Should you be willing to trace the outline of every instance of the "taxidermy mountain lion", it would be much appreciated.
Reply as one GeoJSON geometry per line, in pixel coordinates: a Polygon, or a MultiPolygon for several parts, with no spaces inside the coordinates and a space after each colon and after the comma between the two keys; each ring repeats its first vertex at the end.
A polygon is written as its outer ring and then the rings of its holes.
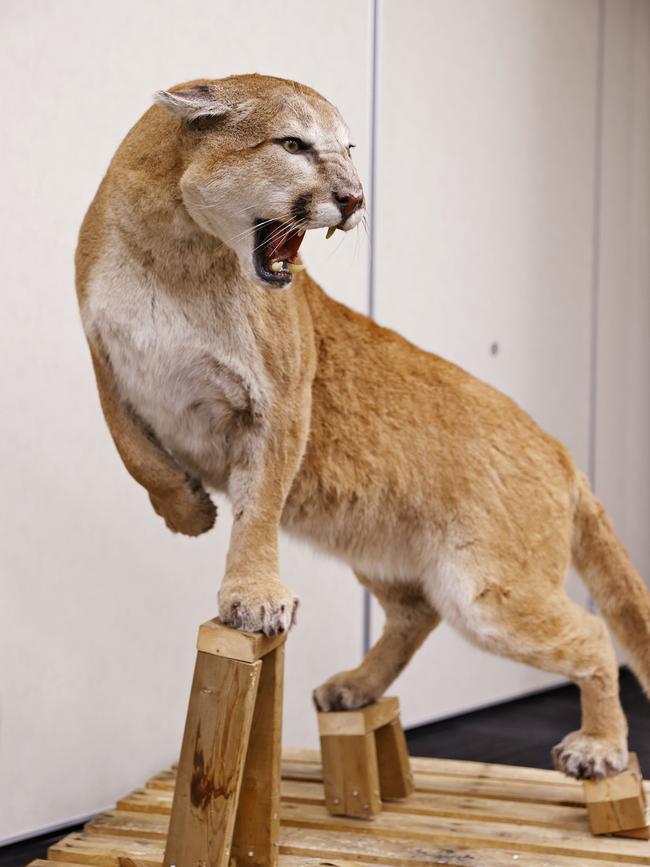
{"type": "Polygon", "coordinates": [[[220,619],[236,628],[270,634],[290,628],[298,601],[279,577],[278,534],[280,526],[348,562],[361,582],[375,594],[387,614],[383,634],[358,668],[337,674],[315,691],[315,703],[323,710],[355,708],[378,699],[442,617],[482,648],[573,679],[581,689],[582,726],[553,749],[557,767],[576,777],[600,777],[622,770],[627,764],[627,725],[619,702],[617,661],[603,622],[570,601],[563,586],[571,560],[583,576],[646,691],[650,691],[650,597],[603,510],[565,448],[541,430],[512,401],[469,374],[327,297],[296,258],[306,229],[351,230],[364,217],[364,195],[351,158],[349,132],[335,107],[308,87],[275,78],[247,74],[216,81],[196,81],[161,92],[119,147],[83,223],[76,258],[78,295],[105,418],[127,470],[148,491],[153,507],[171,530],[193,536],[210,530],[217,514],[207,490],[225,491],[232,502],[234,521],[219,602],[220,619]]]}

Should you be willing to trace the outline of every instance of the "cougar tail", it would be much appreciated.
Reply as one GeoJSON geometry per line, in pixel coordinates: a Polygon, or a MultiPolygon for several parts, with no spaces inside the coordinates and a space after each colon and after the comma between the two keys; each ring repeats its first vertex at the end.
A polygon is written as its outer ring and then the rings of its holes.
{"type": "Polygon", "coordinates": [[[607,513],[592,492],[586,478],[581,473],[578,478],[578,497],[574,519],[574,530],[572,550],[574,564],[597,603],[601,612],[627,655],[628,663],[640,682],[646,694],[650,699],[650,592],[631,561],[627,552],[616,535],[607,513]]]}

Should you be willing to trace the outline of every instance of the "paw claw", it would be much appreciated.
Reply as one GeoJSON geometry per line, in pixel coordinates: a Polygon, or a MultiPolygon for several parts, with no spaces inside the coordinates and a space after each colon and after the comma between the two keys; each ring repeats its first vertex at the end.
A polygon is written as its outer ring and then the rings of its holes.
{"type": "Polygon", "coordinates": [[[261,632],[268,636],[287,632],[295,621],[295,611],[298,601],[284,585],[277,581],[268,586],[260,582],[259,588],[229,587],[227,583],[219,593],[219,615],[222,623],[247,632],[261,632]]]}
{"type": "Polygon", "coordinates": [[[601,779],[620,772],[627,767],[628,753],[625,745],[621,746],[610,740],[576,731],[569,734],[557,745],[552,750],[552,755],[555,767],[569,776],[579,779],[601,779]]]}

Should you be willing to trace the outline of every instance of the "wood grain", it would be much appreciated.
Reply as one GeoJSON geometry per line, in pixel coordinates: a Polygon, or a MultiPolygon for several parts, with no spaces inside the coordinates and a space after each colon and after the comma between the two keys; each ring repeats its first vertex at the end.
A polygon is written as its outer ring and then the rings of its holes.
{"type": "MultiPolygon", "coordinates": [[[[528,867],[610,867],[616,865],[650,865],[650,846],[646,840],[591,836],[581,784],[547,772],[530,769],[530,780],[526,780],[527,769],[428,759],[414,759],[416,792],[405,800],[385,803],[383,811],[370,821],[330,815],[325,808],[321,769],[313,752],[292,751],[290,759],[285,756],[280,819],[278,867],[322,867],[322,863],[343,867],[372,864],[398,867],[423,867],[427,865],[461,865],[470,867],[500,867],[507,864],[524,864],[528,867]]],[[[73,834],[51,848],[49,862],[36,863],[33,867],[62,864],[102,867],[161,867],[173,793],[175,771],[169,770],[153,777],[143,788],[120,799],[121,809],[109,811],[89,822],[83,834],[73,834]],[[124,809],[135,802],[135,810],[124,809]]]]}
{"type": "Polygon", "coordinates": [[[405,737],[399,716],[389,723],[378,728],[375,732],[375,741],[379,774],[380,790],[382,800],[407,798],[414,790],[415,786],[409,760],[409,755],[405,737]]]}
{"type": "Polygon", "coordinates": [[[334,815],[342,815],[360,818],[369,818],[378,814],[382,808],[380,796],[379,777],[374,732],[358,735],[329,735],[321,736],[325,798],[328,810],[334,815]]]}
{"type": "Polygon", "coordinates": [[[249,663],[198,652],[178,770],[164,867],[229,867],[230,848],[262,662],[249,663]]]}
{"type": "Polygon", "coordinates": [[[256,702],[253,718],[232,844],[232,855],[236,862],[257,867],[273,867],[277,863],[278,849],[280,788],[281,780],[281,746],[284,664],[285,647],[283,643],[263,657],[256,702]]]}
{"type": "Polygon", "coordinates": [[[255,662],[285,642],[287,637],[286,633],[268,637],[261,633],[248,633],[225,626],[216,618],[204,623],[200,626],[197,641],[197,649],[201,652],[247,662],[255,662]]]}
{"type": "Polygon", "coordinates": [[[631,752],[627,770],[617,775],[601,780],[585,780],[583,786],[592,833],[597,835],[611,833],[642,839],[650,839],[650,824],[645,794],[637,756],[631,752]]]}
{"type": "Polygon", "coordinates": [[[396,697],[383,697],[375,703],[356,710],[321,712],[317,714],[320,735],[361,735],[375,730],[399,716],[399,703],[396,697]]]}

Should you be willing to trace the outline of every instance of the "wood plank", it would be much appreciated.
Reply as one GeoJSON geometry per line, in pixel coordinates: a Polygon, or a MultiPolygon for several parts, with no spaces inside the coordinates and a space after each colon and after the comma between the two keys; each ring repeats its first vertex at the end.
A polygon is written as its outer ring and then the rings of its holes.
{"type": "Polygon", "coordinates": [[[65,864],[65,867],[86,867],[88,866],[78,863],[74,864],[70,862],[53,861],[51,860],[36,859],[36,860],[31,861],[27,867],[56,867],[59,865],[65,864]]]}
{"type": "Polygon", "coordinates": [[[344,711],[319,712],[317,715],[320,736],[351,735],[361,735],[371,732],[395,719],[399,714],[399,703],[397,697],[383,697],[377,702],[360,709],[344,711]]]}
{"type": "MultiPolygon", "coordinates": [[[[383,812],[429,815],[453,818],[495,821],[517,824],[529,824],[552,828],[568,828],[588,833],[589,829],[587,815],[584,807],[574,807],[480,798],[463,795],[433,794],[416,792],[403,801],[387,802],[383,803],[383,812]]],[[[282,802],[322,804],[324,796],[323,788],[320,784],[289,781],[282,781],[282,802]]]]}
{"type": "Polygon", "coordinates": [[[268,637],[262,633],[248,633],[225,626],[215,617],[200,626],[197,641],[197,649],[201,652],[250,663],[255,662],[279,646],[283,645],[287,637],[286,633],[279,634],[268,637]]]}
{"type": "Polygon", "coordinates": [[[116,809],[132,812],[139,812],[158,813],[166,815],[171,815],[173,800],[173,791],[173,790],[137,789],[117,801],[116,809]]]}
{"type": "Polygon", "coordinates": [[[169,816],[160,813],[130,812],[123,810],[111,810],[97,816],[84,825],[84,831],[86,835],[112,836],[116,837],[123,836],[152,840],[165,841],[169,827],[169,816]]]}
{"type": "Polygon", "coordinates": [[[215,867],[227,867],[230,860],[230,848],[262,662],[247,663],[202,652],[198,652],[183,740],[172,809],[172,815],[164,861],[165,867],[205,863],[215,867]]]}
{"type": "MultiPolygon", "coordinates": [[[[405,801],[387,802],[383,805],[384,811],[399,813],[427,815],[451,818],[533,825],[550,828],[564,828],[589,833],[588,817],[584,807],[553,805],[475,797],[464,795],[435,794],[416,792],[405,801]]],[[[281,789],[283,802],[323,805],[325,794],[321,784],[284,780],[281,789]]],[[[133,812],[157,813],[162,816],[169,814],[171,801],[169,793],[166,793],[167,803],[163,805],[157,796],[151,803],[138,804],[133,812]]],[[[116,813],[126,810],[132,802],[130,796],[121,800],[121,809],[116,813]]],[[[140,789],[139,797],[146,799],[146,792],[140,789]]],[[[165,834],[166,826],[162,824],[160,833],[165,834]]],[[[114,820],[114,825],[119,826],[119,818],[114,820]]],[[[154,790],[150,794],[158,795],[154,790]]]]}
{"type": "MultiPolygon", "coordinates": [[[[410,761],[413,771],[421,774],[469,777],[475,779],[517,780],[555,786],[563,785],[575,790],[580,790],[582,786],[581,782],[570,778],[558,771],[493,763],[411,756],[410,761]]],[[[289,774],[295,765],[301,769],[308,765],[320,766],[320,754],[318,750],[286,747],[283,750],[283,766],[289,774]]],[[[650,793],[650,782],[646,781],[644,785],[646,794],[650,793]]]]}
{"type": "MultiPolygon", "coordinates": [[[[577,783],[571,787],[532,783],[522,780],[504,781],[500,782],[489,777],[481,779],[455,775],[429,775],[414,773],[415,790],[424,792],[473,796],[563,806],[584,806],[584,794],[581,785],[577,783]]],[[[316,782],[322,782],[321,764],[290,761],[282,764],[282,775],[285,780],[316,782]]],[[[147,788],[173,790],[174,782],[173,773],[166,771],[150,779],[147,783],[147,788]]]]}
{"type": "MultiPolygon", "coordinates": [[[[321,857],[315,857],[292,855],[282,855],[279,862],[281,867],[323,867],[323,863],[321,857]]],[[[60,867],[65,864],[65,867],[88,867],[88,865],[76,864],[69,862],[55,861],[38,859],[31,862],[27,867],[60,867]]],[[[327,867],[363,867],[371,862],[357,860],[341,859],[334,859],[328,861],[327,867]]]]}
{"type": "Polygon", "coordinates": [[[362,823],[350,818],[330,815],[320,807],[315,805],[283,803],[281,807],[281,822],[288,826],[337,830],[355,830],[359,835],[399,836],[412,840],[429,840],[452,845],[466,845],[483,847],[510,848],[518,852],[532,852],[595,859],[601,858],[618,859],[621,863],[650,864],[650,849],[643,842],[616,838],[593,837],[580,831],[554,829],[551,834],[548,829],[525,825],[511,825],[496,822],[459,820],[426,815],[413,815],[384,811],[374,818],[373,822],[362,823]]]}
{"type": "MultiPolygon", "coordinates": [[[[422,791],[462,792],[471,795],[529,801],[552,804],[578,805],[586,803],[581,783],[567,778],[556,772],[513,767],[512,770],[522,772],[505,778],[494,772],[495,768],[511,768],[504,766],[431,759],[419,759],[411,757],[410,761],[413,769],[416,788],[422,791]],[[467,765],[484,767],[484,771],[478,774],[452,773],[457,764],[463,766],[467,765]],[[417,770],[422,763],[441,762],[435,767],[446,767],[451,773],[430,770],[425,773],[417,770]],[[525,774],[530,769],[530,780],[525,774]],[[559,779],[559,783],[552,782],[559,779]]],[[[283,753],[282,778],[315,782],[323,780],[320,761],[320,751],[284,749],[283,753]],[[309,760],[305,762],[291,757],[296,754],[305,755],[309,760]],[[318,756],[318,761],[312,759],[318,756]]],[[[173,789],[175,779],[174,770],[170,769],[159,774],[149,780],[146,787],[173,789]]],[[[644,782],[646,797],[650,794],[650,783],[644,782]]]]}
{"type": "Polygon", "coordinates": [[[414,782],[409,760],[409,755],[405,737],[399,716],[375,731],[375,740],[380,781],[380,789],[382,800],[406,798],[414,791],[414,782]]]}
{"type": "MultiPolygon", "coordinates": [[[[323,867],[323,863],[322,858],[297,855],[281,855],[279,863],[281,867],[323,867]]],[[[35,861],[31,861],[26,867],[63,867],[88,867],[88,864],[73,864],[69,861],[43,861],[40,857],[35,861]]],[[[336,858],[327,862],[327,867],[366,867],[374,862],[366,861],[351,861],[347,858],[341,859],[336,858]]]]}
{"type": "MultiPolygon", "coordinates": [[[[475,796],[464,792],[427,792],[417,791],[404,802],[385,802],[382,809],[393,812],[420,813],[433,815],[489,819],[554,827],[563,827],[588,830],[587,815],[583,805],[567,805],[475,796]]],[[[172,801],[171,793],[163,790],[147,789],[135,791],[118,801],[118,810],[154,813],[169,815],[172,801]]],[[[323,803],[325,798],[324,785],[314,782],[283,780],[281,784],[282,800],[297,803],[323,803]]]]}
{"type": "MultiPolygon", "coordinates": [[[[482,779],[453,775],[436,775],[422,774],[415,772],[414,777],[416,791],[431,792],[444,792],[527,802],[577,806],[584,805],[584,794],[580,785],[571,787],[529,783],[524,780],[500,781],[488,778],[482,779]]],[[[302,780],[314,782],[322,781],[321,766],[311,763],[292,763],[282,765],[282,774],[284,779],[302,780]]]]}
{"type": "Polygon", "coordinates": [[[152,789],[173,790],[176,782],[176,773],[173,768],[161,772],[147,780],[145,787],[148,789],[152,789]]]}
{"type": "Polygon", "coordinates": [[[524,867],[620,867],[619,860],[579,858],[557,855],[549,856],[542,854],[527,852],[524,859],[519,851],[507,848],[486,848],[480,846],[431,842],[424,840],[412,841],[405,837],[396,838],[364,835],[350,831],[295,828],[281,826],[281,853],[293,853],[304,856],[317,854],[321,859],[348,858],[358,857],[374,864],[397,864],[401,867],[422,867],[430,865],[446,865],[450,867],[501,867],[520,864],[524,867]]]}
{"type": "MultiPolygon", "coordinates": [[[[323,863],[321,857],[315,857],[292,855],[282,855],[279,862],[281,867],[323,867],[323,863]]],[[[62,865],[66,867],[87,867],[87,865],[77,864],[66,862],[37,859],[31,862],[27,867],[56,867],[62,865]]],[[[371,862],[357,860],[341,859],[335,859],[328,861],[327,867],[363,867],[371,862]]]]}
{"type": "MultiPolygon", "coordinates": [[[[309,829],[294,827],[281,827],[280,846],[280,867],[285,865],[285,856],[316,858],[322,863],[322,859],[341,859],[345,867],[351,867],[350,863],[395,865],[395,867],[421,867],[425,865],[455,865],[461,867],[502,867],[506,864],[515,864],[520,860],[527,867],[613,867],[622,863],[643,864],[647,862],[628,860],[623,862],[606,858],[572,857],[561,854],[526,852],[525,861],[521,856],[521,850],[506,845],[485,847],[478,845],[466,845],[457,841],[413,840],[406,836],[369,835],[348,830],[309,829]]],[[[50,848],[50,860],[42,863],[39,867],[56,863],[70,865],[93,865],[97,867],[161,867],[163,846],[161,841],[149,841],[106,835],[72,834],[50,848]]],[[[359,826],[359,822],[352,819],[340,820],[359,826]]],[[[295,861],[286,867],[298,867],[295,861]]],[[[362,827],[369,828],[369,823],[362,823],[362,827]]]]}
{"type": "Polygon", "coordinates": [[[87,834],[80,832],[68,836],[48,848],[48,864],[52,861],[89,865],[96,867],[161,867],[164,853],[164,840],[143,840],[131,838],[87,834]]]}
{"type": "Polygon", "coordinates": [[[281,745],[284,665],[285,646],[281,645],[265,655],[261,661],[262,666],[240,793],[232,842],[232,856],[243,861],[249,867],[273,867],[277,863],[279,822],[281,745]]]}
{"type": "MultiPolygon", "coordinates": [[[[355,859],[353,860],[343,857],[340,859],[329,859],[325,866],[320,856],[313,857],[281,854],[279,860],[280,867],[365,867],[373,862],[364,861],[355,859]]],[[[397,862],[386,862],[392,867],[398,867],[397,862]]]]}

